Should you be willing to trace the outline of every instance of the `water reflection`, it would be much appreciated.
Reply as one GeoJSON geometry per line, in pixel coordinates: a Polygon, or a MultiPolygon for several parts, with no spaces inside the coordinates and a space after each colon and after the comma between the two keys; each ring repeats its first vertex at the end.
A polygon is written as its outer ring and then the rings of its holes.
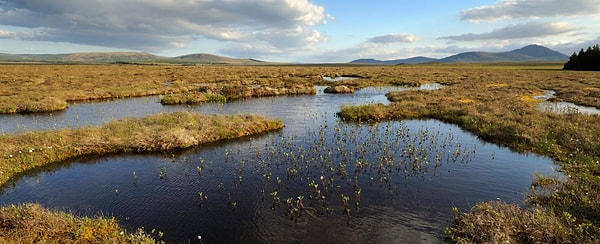
{"type": "Polygon", "coordinates": [[[297,117],[292,119],[302,119],[305,115],[318,113],[328,110],[337,110],[340,104],[389,103],[388,99],[383,95],[387,92],[401,90],[406,88],[380,87],[371,87],[359,90],[352,94],[323,94],[324,86],[317,86],[317,95],[266,97],[232,101],[225,103],[210,103],[187,106],[163,106],[158,96],[141,97],[108,101],[72,104],[66,111],[49,113],[19,114],[0,115],[0,133],[10,133],[41,130],[48,130],[64,128],[76,128],[91,125],[102,125],[108,121],[131,117],[138,118],[160,112],[172,112],[186,110],[211,114],[219,114],[256,113],[275,117],[274,107],[281,107],[282,101],[289,109],[276,112],[280,113],[286,113],[285,117],[297,117]]]}
{"type": "Polygon", "coordinates": [[[336,81],[353,80],[358,79],[357,77],[348,77],[342,76],[333,78],[331,77],[325,76],[322,78],[326,81],[331,81],[335,82],[336,81]]]}
{"type": "Polygon", "coordinates": [[[557,113],[571,113],[594,114],[600,114],[600,110],[594,107],[585,106],[577,105],[573,103],[567,102],[558,102],[548,101],[556,97],[555,94],[556,92],[552,90],[545,90],[543,95],[535,96],[533,97],[536,99],[545,101],[539,103],[538,107],[541,111],[557,113]]]}

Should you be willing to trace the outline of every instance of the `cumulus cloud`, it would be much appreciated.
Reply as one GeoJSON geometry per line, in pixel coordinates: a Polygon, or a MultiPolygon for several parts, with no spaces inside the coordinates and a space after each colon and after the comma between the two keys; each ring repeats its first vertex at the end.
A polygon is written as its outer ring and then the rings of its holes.
{"type": "Polygon", "coordinates": [[[526,38],[538,37],[542,37],[567,33],[580,29],[580,28],[572,26],[571,24],[559,22],[553,23],[548,22],[544,23],[532,22],[527,23],[512,25],[502,28],[492,30],[491,32],[476,34],[471,33],[454,36],[448,36],[438,38],[456,41],[465,41],[488,40],[502,40],[526,38]]]}
{"type": "Polygon", "coordinates": [[[487,5],[469,9],[461,13],[461,19],[464,20],[477,22],[480,21],[493,21],[501,19],[512,18],[518,19],[522,18],[541,17],[574,16],[578,15],[595,14],[600,13],[600,5],[597,0],[571,0],[567,1],[563,0],[502,0],[493,5],[487,5]]]}
{"type": "Polygon", "coordinates": [[[418,41],[418,37],[412,34],[394,33],[391,34],[376,36],[369,39],[368,38],[368,42],[375,43],[382,43],[386,44],[399,43],[410,43],[418,41]]]}
{"type": "MultiPolygon", "coordinates": [[[[156,51],[174,47],[182,47],[191,41],[200,37],[232,42],[248,41],[267,44],[276,47],[303,47],[323,40],[314,27],[334,18],[325,13],[324,7],[316,5],[308,0],[285,0],[281,1],[263,0],[250,1],[242,0],[208,0],[200,1],[186,0],[182,1],[166,0],[91,0],[87,1],[73,0],[50,0],[38,1],[0,0],[0,24],[4,25],[40,29],[44,30],[30,39],[97,45],[151,51],[156,51]]],[[[0,38],[11,38],[5,33],[0,38]]]]}

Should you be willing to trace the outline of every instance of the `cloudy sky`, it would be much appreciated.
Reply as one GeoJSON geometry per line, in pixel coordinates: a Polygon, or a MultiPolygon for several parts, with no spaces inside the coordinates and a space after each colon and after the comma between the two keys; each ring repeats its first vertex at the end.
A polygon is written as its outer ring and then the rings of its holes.
{"type": "Polygon", "coordinates": [[[207,53],[239,58],[253,58],[272,61],[309,62],[346,62],[360,58],[374,58],[383,60],[423,56],[439,58],[466,51],[507,51],[531,44],[540,44],[568,55],[583,48],[600,43],[600,5],[597,0],[423,0],[416,1],[382,0],[359,1],[355,0],[58,0],[0,0],[0,53],[58,53],[112,51],[138,51],[171,57],[193,53],[207,53]]]}

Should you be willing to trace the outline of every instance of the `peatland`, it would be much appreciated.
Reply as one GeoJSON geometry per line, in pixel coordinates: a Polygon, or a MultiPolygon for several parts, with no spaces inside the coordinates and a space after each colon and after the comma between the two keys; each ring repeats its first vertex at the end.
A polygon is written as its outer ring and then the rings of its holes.
{"type": "MultiPolygon", "coordinates": [[[[563,71],[560,63],[509,63],[505,64],[440,64],[377,66],[337,65],[246,66],[105,65],[0,65],[0,113],[40,112],[67,109],[69,103],[74,101],[154,95],[162,95],[164,104],[222,101],[260,96],[314,94],[313,85],[342,85],[355,89],[376,85],[413,86],[428,83],[438,83],[445,86],[437,90],[411,90],[387,94],[391,105],[374,104],[342,107],[337,116],[346,120],[371,122],[420,118],[431,118],[455,124],[487,141],[509,147],[515,151],[535,153],[553,158],[565,177],[537,176],[532,183],[525,207],[494,201],[478,203],[469,212],[461,213],[458,209],[452,224],[446,229],[447,241],[460,243],[499,242],[525,242],[529,243],[552,242],[596,242],[600,235],[600,169],[600,115],[581,114],[571,110],[558,113],[539,110],[535,96],[544,94],[545,90],[556,91],[556,100],[600,108],[600,77],[597,72],[563,71]],[[333,77],[343,76],[357,78],[335,82],[324,80],[324,76],[333,77]]],[[[174,114],[112,123],[99,127],[47,132],[36,132],[0,136],[2,168],[4,184],[13,176],[34,168],[38,162],[59,161],[87,150],[92,153],[163,150],[177,144],[165,138],[173,138],[182,147],[195,145],[184,130],[197,126],[183,123],[177,118],[190,114],[174,114]],[[177,124],[181,126],[149,133],[145,123],[177,124]],[[139,134],[151,134],[153,137],[143,139],[139,134]],[[97,135],[82,139],[83,134],[97,135]],[[120,143],[106,144],[107,139],[120,143]],[[116,150],[111,144],[120,145],[116,150]]],[[[43,208],[28,205],[3,208],[2,213],[18,210],[40,212],[43,208]]],[[[4,216],[0,221],[0,228],[24,226],[26,219],[16,218],[18,222],[8,222],[4,216]]],[[[260,128],[278,128],[281,123],[251,116],[251,120],[259,119],[260,128]]],[[[237,136],[246,134],[243,129],[233,130],[237,136]]],[[[19,233],[16,240],[31,240],[19,233]]],[[[244,121],[249,118],[243,116],[234,119],[244,121]]],[[[209,137],[221,133],[207,132],[209,137]]]]}
{"type": "Polygon", "coordinates": [[[469,213],[456,213],[456,217],[447,231],[449,241],[461,243],[502,242],[535,243],[596,242],[600,236],[600,157],[600,115],[581,114],[573,110],[566,110],[561,113],[543,111],[536,106],[540,101],[534,98],[548,90],[555,90],[558,97],[553,100],[565,101],[600,108],[600,77],[597,72],[572,72],[555,69],[525,65],[432,65],[400,68],[407,72],[421,71],[423,79],[431,79],[445,85],[441,90],[415,90],[391,93],[386,96],[393,102],[386,106],[382,104],[350,106],[343,107],[337,115],[348,120],[374,121],[431,118],[455,124],[487,141],[509,147],[518,152],[531,152],[552,157],[566,178],[538,176],[534,179],[527,201],[528,206],[524,208],[497,202],[485,202],[477,204],[469,213]]]}

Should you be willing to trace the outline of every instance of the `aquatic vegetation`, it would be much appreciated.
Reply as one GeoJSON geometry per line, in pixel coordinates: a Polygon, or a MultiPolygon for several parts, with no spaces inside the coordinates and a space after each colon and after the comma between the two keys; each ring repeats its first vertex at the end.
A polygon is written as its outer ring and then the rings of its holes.
{"type": "MultiPolygon", "coordinates": [[[[597,117],[577,114],[557,115],[542,115],[531,102],[521,98],[541,93],[545,89],[555,89],[561,99],[592,106],[598,103],[598,77],[584,73],[557,72],[544,65],[535,66],[451,65],[409,65],[400,67],[313,67],[293,66],[248,68],[244,67],[173,67],[160,66],[139,70],[140,83],[154,80],[159,88],[147,87],[157,94],[181,95],[196,92],[209,92],[201,89],[208,83],[223,86],[231,82],[231,94],[243,87],[263,87],[280,80],[305,84],[323,82],[321,76],[334,73],[356,75],[360,79],[335,82],[357,88],[375,84],[414,85],[437,82],[445,85],[444,89],[433,91],[412,90],[387,94],[392,105],[344,106],[338,115],[348,120],[367,122],[371,124],[325,122],[321,128],[307,132],[307,137],[277,138],[265,145],[265,149],[231,148],[219,151],[220,157],[214,165],[199,157],[197,161],[191,160],[186,172],[198,172],[187,176],[202,181],[215,175],[223,178],[216,181],[216,191],[229,197],[221,206],[239,215],[248,207],[238,193],[258,183],[258,196],[265,196],[265,209],[273,208],[273,213],[286,219],[291,209],[299,221],[308,221],[315,212],[330,218],[359,218],[368,212],[369,200],[375,192],[384,192],[382,197],[393,197],[403,183],[445,173],[448,165],[468,163],[478,149],[466,143],[456,143],[450,134],[429,130],[406,130],[401,122],[386,121],[410,118],[433,118],[456,124],[488,141],[508,146],[517,151],[535,152],[553,157],[571,177],[564,181],[535,180],[533,188],[548,187],[547,195],[531,197],[530,203],[546,207],[537,209],[543,218],[555,216],[564,225],[550,224],[543,227],[559,227],[566,231],[577,229],[581,235],[596,236],[598,189],[598,139],[597,117]],[[218,168],[223,163],[236,169],[225,178],[218,168]],[[146,78],[146,71],[161,78],[146,78]],[[284,207],[279,208],[281,198],[285,199],[284,207]],[[221,74],[204,76],[208,71],[221,74]]],[[[14,136],[3,134],[0,138],[0,148],[10,148],[14,143],[21,146],[0,152],[0,162],[20,162],[6,167],[1,163],[0,175],[32,169],[41,154],[56,160],[56,149],[72,145],[70,136],[53,136],[57,141],[50,141],[40,134],[36,140],[43,144],[19,143],[14,136]]],[[[66,80],[68,92],[57,99],[66,101],[74,97],[84,97],[77,86],[93,91],[90,96],[124,97],[126,91],[103,92],[103,88],[66,80]]],[[[167,139],[174,138],[185,147],[192,145],[185,131],[172,128],[151,140],[166,146],[153,145],[148,148],[176,148],[167,139]]],[[[21,101],[38,99],[37,95],[54,93],[48,92],[22,94],[7,88],[0,93],[21,101]]],[[[113,135],[128,138],[143,126],[132,123],[122,128],[115,126],[113,135]]],[[[208,190],[204,188],[194,188],[189,202],[202,204],[208,190]]],[[[491,211],[472,211],[477,214],[495,213],[501,206],[491,205],[491,211]]],[[[168,165],[168,181],[173,181],[177,173],[168,165]]],[[[150,176],[159,181],[161,172],[154,168],[150,176]]],[[[451,233],[461,228],[452,228],[448,236],[456,236],[452,240],[468,240],[451,233]]],[[[163,119],[156,124],[167,122],[178,124],[178,119],[163,119]]],[[[93,143],[75,144],[80,151],[93,143]]],[[[105,141],[103,137],[92,136],[94,143],[105,141]]],[[[102,86],[119,84],[101,79],[102,86]]],[[[215,121],[213,126],[227,126],[227,122],[215,121]]],[[[139,142],[147,132],[142,130],[136,137],[139,142]]],[[[198,124],[185,122],[184,127],[195,128],[198,124]]],[[[474,222],[484,228],[494,228],[482,222],[474,222]]],[[[211,203],[221,197],[211,193],[211,203]]],[[[540,230],[532,227],[520,230],[534,232],[540,230]]],[[[514,215],[533,216],[513,210],[514,215]]],[[[217,137],[227,136],[227,132],[217,132],[217,137]]],[[[121,84],[119,90],[133,89],[121,84]]],[[[471,228],[482,233],[490,233],[483,229],[471,228]]],[[[457,221],[467,215],[457,214],[457,221]]],[[[121,198],[126,191],[120,187],[121,198]]],[[[70,135],[77,134],[75,130],[69,130],[70,135]]],[[[246,134],[237,130],[236,135],[246,134]]]]}
{"type": "Polygon", "coordinates": [[[243,149],[224,149],[222,157],[235,165],[237,171],[254,170],[267,188],[274,189],[269,195],[271,196],[270,208],[296,220],[304,215],[303,212],[327,214],[336,213],[338,208],[337,201],[341,202],[341,212],[344,216],[351,217],[350,210],[355,209],[356,213],[360,212],[363,192],[367,189],[373,190],[377,185],[392,190],[398,187],[399,181],[436,174],[437,168],[445,164],[467,164],[476,152],[475,147],[455,142],[451,133],[438,131],[422,130],[411,131],[402,122],[386,122],[375,124],[355,124],[338,121],[324,123],[316,130],[309,130],[306,137],[301,140],[291,137],[274,137],[265,146],[264,153],[250,153],[242,157],[240,153],[243,149]],[[280,199],[284,198],[285,208],[279,211],[280,199]],[[288,177],[276,177],[272,181],[273,175],[283,175],[288,177]],[[304,185],[296,191],[294,185],[304,185]],[[245,162],[256,162],[249,165],[245,162]],[[374,187],[373,179],[377,179],[374,187]]]}
{"type": "MultiPolygon", "coordinates": [[[[573,216],[575,221],[567,223],[562,231],[569,232],[584,228],[576,238],[590,238],[599,232],[600,213],[597,206],[599,192],[600,182],[595,172],[599,172],[600,166],[594,163],[600,157],[599,140],[591,139],[600,137],[600,126],[597,122],[597,116],[574,113],[556,114],[545,113],[537,110],[535,104],[523,98],[550,89],[555,90],[558,97],[577,104],[600,107],[600,99],[595,96],[600,80],[590,74],[547,70],[536,70],[486,69],[474,66],[472,70],[462,67],[448,70],[465,70],[464,76],[459,79],[448,77],[449,82],[446,88],[434,91],[414,91],[394,92],[386,95],[392,102],[389,106],[371,104],[343,108],[337,115],[347,120],[373,120],[377,121],[430,118],[453,123],[487,141],[506,146],[518,151],[533,152],[551,157],[559,163],[563,172],[572,176],[555,189],[555,193],[545,197],[533,196],[531,204],[547,207],[539,209],[547,216],[569,214],[573,216]]],[[[527,228],[531,232],[542,231],[535,228],[527,228]]]]}

